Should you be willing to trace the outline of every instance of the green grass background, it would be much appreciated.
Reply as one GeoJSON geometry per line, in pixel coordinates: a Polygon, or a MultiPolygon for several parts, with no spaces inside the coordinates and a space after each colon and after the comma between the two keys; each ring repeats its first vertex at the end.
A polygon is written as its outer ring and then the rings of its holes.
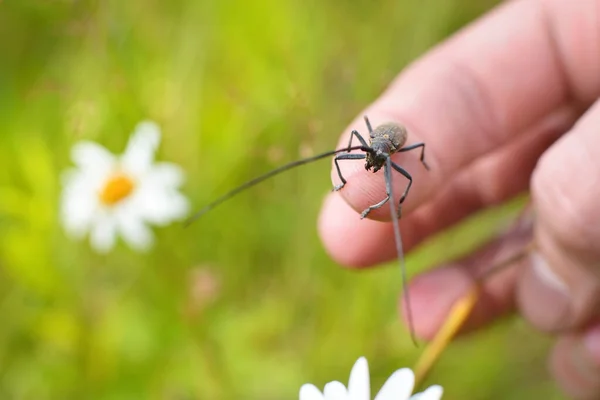
{"type": "MultiPolygon", "coordinates": [[[[328,161],[304,167],[270,181],[220,207],[187,230],[176,224],[156,231],[158,241],[150,254],[140,255],[120,244],[110,255],[98,256],[85,243],[68,240],[58,220],[59,173],[70,165],[69,148],[80,139],[92,139],[119,153],[137,121],[148,118],[157,121],[165,131],[158,158],[179,163],[189,174],[184,191],[198,208],[238,183],[307,152],[331,149],[345,125],[382,91],[399,70],[435,44],[493,6],[494,1],[442,0],[319,1],[315,0],[131,1],[3,0],[0,5],[0,399],[295,399],[300,385],[309,381],[321,386],[334,378],[346,382],[351,366],[360,354],[368,357],[376,390],[396,368],[413,365],[423,348],[414,348],[396,313],[401,278],[393,264],[361,273],[340,268],[325,253],[316,234],[316,219],[323,196],[331,187],[328,161]]],[[[427,382],[444,385],[447,399],[504,399],[561,398],[544,370],[548,341],[513,318],[452,344],[427,382]]],[[[411,274],[465,252],[508,224],[521,203],[517,202],[487,212],[429,242],[406,259],[411,274]]]]}

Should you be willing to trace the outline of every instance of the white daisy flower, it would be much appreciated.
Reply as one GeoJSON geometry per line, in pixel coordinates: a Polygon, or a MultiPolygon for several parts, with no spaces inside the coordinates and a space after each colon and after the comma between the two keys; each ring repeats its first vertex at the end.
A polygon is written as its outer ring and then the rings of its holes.
{"type": "Polygon", "coordinates": [[[190,210],[188,200],[178,190],[184,180],[184,174],[181,168],[174,164],[164,162],[154,163],[155,152],[160,142],[160,128],[154,122],[144,121],[137,125],[127,145],[125,152],[119,156],[114,155],[97,143],[85,141],[75,144],[71,152],[71,157],[77,168],[66,171],[63,177],[63,189],[61,201],[61,219],[67,233],[72,237],[82,239],[89,231],[91,246],[99,252],[105,253],[113,248],[118,234],[133,248],[140,251],[149,249],[153,242],[153,235],[147,224],[151,224],[163,226],[175,220],[184,218],[190,210]]]}
{"type": "MultiPolygon", "coordinates": [[[[350,376],[347,389],[341,382],[334,381],[325,385],[323,394],[317,387],[311,384],[304,384],[301,388],[299,394],[300,400],[371,400],[370,387],[370,380],[367,359],[364,357],[360,357],[353,366],[350,376]]],[[[440,385],[433,385],[423,392],[411,396],[414,387],[415,377],[413,371],[407,367],[396,371],[390,376],[376,396],[374,400],[438,400],[442,397],[443,389],[440,385]]]]}

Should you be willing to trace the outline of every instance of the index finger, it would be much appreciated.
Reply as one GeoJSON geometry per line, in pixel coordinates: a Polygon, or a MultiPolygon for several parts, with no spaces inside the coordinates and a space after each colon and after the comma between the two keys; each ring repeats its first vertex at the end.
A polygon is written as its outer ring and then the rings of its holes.
{"type": "MultiPolygon", "coordinates": [[[[416,155],[396,154],[392,158],[410,172],[415,182],[403,208],[405,212],[430,199],[438,188],[453,177],[459,170],[480,157],[504,145],[545,116],[572,101],[589,103],[597,96],[600,83],[600,60],[598,48],[598,1],[585,1],[575,6],[559,0],[521,0],[504,4],[436,48],[404,71],[383,96],[365,111],[374,126],[390,120],[400,122],[408,129],[408,144],[424,142],[426,146],[425,156],[432,169],[429,173],[422,168],[416,155]]],[[[381,200],[385,189],[382,175],[366,172],[362,161],[341,161],[340,166],[348,183],[339,194],[358,212],[381,200]]],[[[407,183],[406,178],[394,173],[394,198],[399,198],[407,183]]],[[[372,219],[389,220],[389,207],[384,207],[369,214],[372,219]]],[[[350,127],[368,136],[361,115],[350,127]]],[[[349,131],[340,138],[339,147],[348,145],[349,131]]],[[[337,173],[333,167],[332,176],[337,183],[337,173]]]]}

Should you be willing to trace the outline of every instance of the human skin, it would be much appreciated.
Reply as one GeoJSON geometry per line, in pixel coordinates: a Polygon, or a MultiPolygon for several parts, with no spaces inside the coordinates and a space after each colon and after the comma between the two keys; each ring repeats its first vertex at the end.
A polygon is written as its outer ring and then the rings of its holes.
{"type": "MultiPolygon", "coordinates": [[[[482,300],[467,327],[481,327],[515,308],[536,328],[554,335],[555,343],[549,358],[550,370],[564,392],[574,399],[600,399],[600,101],[600,0],[517,0],[503,4],[435,48],[404,70],[383,95],[358,116],[339,140],[340,148],[347,144],[351,129],[365,130],[362,114],[368,115],[374,126],[390,120],[404,124],[409,131],[409,143],[426,142],[425,157],[432,170],[427,172],[413,153],[394,154],[393,159],[411,173],[415,182],[403,207],[402,227],[405,250],[413,248],[423,240],[479,210],[496,205],[524,191],[531,191],[532,208],[520,224],[502,237],[468,257],[427,271],[413,279],[409,288],[416,332],[421,338],[431,338],[440,327],[454,301],[466,292],[475,270],[501,255],[520,249],[533,238],[537,251],[486,284],[482,300]]],[[[369,205],[378,202],[385,188],[381,175],[364,171],[364,160],[339,162],[348,185],[326,197],[319,219],[319,232],[327,250],[338,263],[353,267],[369,267],[396,257],[388,206],[374,211],[363,221],[357,215],[369,205]]],[[[406,185],[406,179],[393,173],[396,200],[406,185]]],[[[332,180],[339,184],[336,171],[332,167],[332,180]]]]}

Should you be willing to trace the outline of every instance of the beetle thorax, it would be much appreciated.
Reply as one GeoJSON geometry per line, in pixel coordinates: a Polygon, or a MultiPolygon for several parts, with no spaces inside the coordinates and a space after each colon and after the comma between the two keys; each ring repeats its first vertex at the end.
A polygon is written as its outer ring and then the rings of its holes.
{"type": "Polygon", "coordinates": [[[373,131],[370,134],[370,146],[373,150],[367,154],[365,168],[369,171],[372,167],[375,173],[376,172],[383,167],[388,157],[396,152],[405,144],[407,137],[406,129],[401,125],[394,123],[386,123],[379,126],[373,131]]]}

